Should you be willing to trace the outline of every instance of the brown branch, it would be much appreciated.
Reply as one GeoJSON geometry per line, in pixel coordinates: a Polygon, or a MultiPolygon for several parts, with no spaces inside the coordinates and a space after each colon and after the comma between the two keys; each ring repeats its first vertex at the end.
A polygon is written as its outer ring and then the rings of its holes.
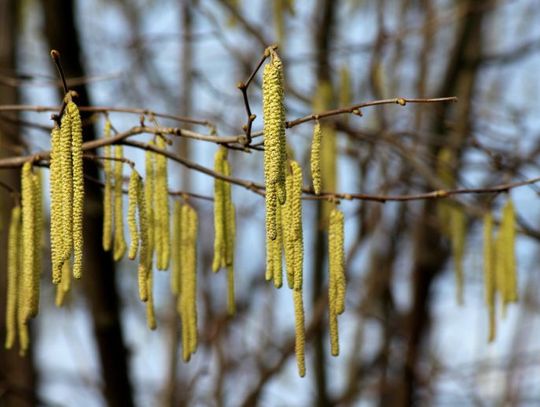
{"type": "Polygon", "coordinates": [[[330,110],[318,113],[314,113],[291,121],[286,121],[286,128],[291,128],[303,123],[324,118],[348,113],[352,114],[361,115],[360,109],[366,107],[376,106],[390,104],[399,104],[400,106],[404,106],[408,103],[428,103],[451,102],[457,102],[457,97],[444,97],[440,98],[431,98],[427,99],[409,98],[397,98],[377,100],[358,104],[347,107],[330,110]]]}

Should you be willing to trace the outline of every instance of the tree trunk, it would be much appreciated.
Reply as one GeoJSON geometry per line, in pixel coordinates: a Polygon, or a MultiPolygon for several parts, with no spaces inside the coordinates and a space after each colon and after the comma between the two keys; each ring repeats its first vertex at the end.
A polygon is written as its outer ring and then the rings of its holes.
{"type": "MultiPolygon", "coordinates": [[[[84,227],[85,243],[83,287],[90,306],[90,310],[93,320],[93,328],[102,371],[104,387],[104,396],[109,406],[133,406],[132,388],[128,368],[128,356],[124,343],[122,328],[120,322],[119,300],[115,284],[113,259],[110,252],[104,252],[101,245],[103,215],[102,204],[102,192],[98,184],[85,180],[85,212],[84,227]]],[[[41,0],[45,17],[45,32],[49,47],[60,51],[62,64],[67,77],[85,77],[85,71],[81,60],[82,54],[76,24],[75,26],[74,0],[41,0]]],[[[96,138],[96,132],[87,115],[82,115],[83,123],[87,123],[83,129],[84,142],[96,138]]],[[[77,104],[82,105],[90,105],[88,90],[84,84],[72,88],[78,93],[77,104]]],[[[88,159],[84,168],[85,174],[95,178],[99,178],[98,166],[88,159]]]]}

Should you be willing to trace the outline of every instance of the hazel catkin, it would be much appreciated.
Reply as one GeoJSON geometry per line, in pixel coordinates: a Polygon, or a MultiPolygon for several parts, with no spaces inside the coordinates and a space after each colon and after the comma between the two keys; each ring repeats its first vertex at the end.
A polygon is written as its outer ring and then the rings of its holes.
{"type": "Polygon", "coordinates": [[[140,234],[137,225],[136,212],[137,214],[138,201],[140,185],[140,175],[134,170],[132,170],[130,177],[128,188],[128,213],[127,217],[129,234],[130,234],[130,243],[128,253],[128,258],[133,261],[136,257],[139,246],[140,234]]]}
{"type": "Polygon", "coordinates": [[[483,216],[483,237],[484,281],[485,300],[488,310],[489,329],[488,334],[488,342],[492,342],[495,338],[496,332],[496,306],[495,297],[496,293],[495,256],[493,237],[493,219],[492,214],[489,212],[483,216]]]}
{"type": "Polygon", "coordinates": [[[59,156],[61,165],[62,205],[61,203],[62,213],[62,234],[63,238],[62,261],[69,261],[73,248],[73,183],[72,138],[71,125],[72,127],[72,116],[68,114],[62,115],[60,131],[61,135],[60,152],[59,156]]]}
{"type": "Polygon", "coordinates": [[[315,194],[320,194],[321,190],[321,142],[322,134],[320,122],[317,120],[314,127],[313,134],[310,163],[313,186],[315,194]]]}
{"type": "Polygon", "coordinates": [[[117,144],[114,149],[116,159],[114,165],[114,232],[113,257],[115,261],[121,260],[124,255],[127,248],[124,235],[123,212],[123,163],[121,160],[123,157],[123,147],[117,144]]]}
{"type": "MultiPolygon", "coordinates": [[[[103,230],[102,243],[104,251],[108,251],[112,248],[113,212],[113,204],[112,200],[113,190],[113,181],[112,164],[110,158],[112,158],[112,149],[111,145],[104,145],[104,151],[105,159],[103,163],[104,169],[104,182],[103,205],[103,230]]],[[[111,122],[107,119],[105,123],[104,134],[105,139],[110,138],[111,128],[111,122]]]]}
{"type": "Polygon", "coordinates": [[[17,299],[20,294],[18,291],[18,284],[20,265],[20,261],[22,257],[20,253],[21,215],[21,207],[18,205],[12,208],[8,236],[7,283],[6,308],[6,330],[5,349],[11,349],[14,345],[17,333],[17,299]]]}
{"type": "Polygon", "coordinates": [[[21,295],[23,299],[24,307],[22,310],[25,320],[36,316],[38,311],[39,293],[39,280],[36,276],[35,271],[35,257],[36,253],[35,242],[35,188],[31,162],[27,162],[23,165],[21,177],[22,224],[22,254],[23,258],[22,269],[22,290],[21,295]]]}
{"type": "Polygon", "coordinates": [[[83,155],[82,148],[83,138],[81,117],[78,108],[75,103],[70,101],[67,105],[65,115],[69,115],[71,120],[71,137],[72,161],[73,187],[73,217],[72,221],[73,235],[73,252],[74,256],[73,265],[73,274],[76,279],[80,279],[82,275],[84,239],[83,230],[84,192],[83,155]]]}
{"type": "Polygon", "coordinates": [[[50,228],[51,250],[51,263],[52,281],[55,285],[60,283],[62,273],[63,255],[63,241],[64,237],[63,232],[63,183],[61,154],[61,130],[56,124],[51,133],[50,181],[50,228]]]}
{"type": "MultiPolygon", "coordinates": [[[[157,268],[160,270],[165,270],[169,268],[170,254],[170,226],[168,196],[168,183],[167,158],[161,154],[157,154],[155,159],[156,167],[154,191],[156,203],[154,226],[156,233],[154,241],[155,241],[157,260],[157,268]]],[[[156,142],[156,146],[161,149],[165,149],[167,143],[163,136],[158,136],[156,142]]]]}

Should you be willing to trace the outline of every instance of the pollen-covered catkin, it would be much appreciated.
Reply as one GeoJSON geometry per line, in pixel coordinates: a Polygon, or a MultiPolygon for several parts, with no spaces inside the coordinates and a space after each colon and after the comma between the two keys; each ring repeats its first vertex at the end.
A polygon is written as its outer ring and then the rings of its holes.
{"type": "Polygon", "coordinates": [[[139,220],[140,250],[138,270],[138,275],[139,297],[143,302],[148,300],[148,286],[146,282],[151,268],[151,258],[149,261],[150,249],[150,233],[148,224],[145,189],[140,178],[139,180],[137,194],[138,196],[137,201],[139,220]]]}
{"type": "MultiPolygon", "coordinates": [[[[34,245],[35,249],[34,268],[35,279],[39,282],[42,272],[42,251],[43,229],[44,220],[43,217],[43,202],[42,173],[40,168],[36,168],[33,174],[34,198],[34,225],[35,229],[34,234],[34,245]]],[[[38,288],[39,290],[39,283],[38,288]]]]}
{"type": "Polygon", "coordinates": [[[264,168],[266,188],[266,218],[267,240],[274,240],[276,236],[276,206],[279,202],[284,203],[286,199],[285,182],[285,164],[286,156],[285,133],[285,117],[282,63],[277,54],[271,50],[271,60],[265,67],[263,73],[263,108],[264,130],[264,168]]]}
{"type": "Polygon", "coordinates": [[[73,268],[73,274],[76,279],[81,278],[82,274],[84,241],[83,234],[84,189],[83,158],[82,144],[83,144],[82,124],[79,110],[75,103],[70,101],[67,105],[66,110],[66,114],[70,116],[71,120],[72,163],[73,185],[73,249],[74,253],[73,268]]]}
{"type": "Polygon", "coordinates": [[[484,269],[484,280],[485,300],[488,310],[489,325],[488,338],[488,342],[492,342],[495,338],[496,332],[496,306],[495,297],[496,291],[495,278],[495,255],[493,237],[493,219],[492,214],[488,212],[484,215],[483,222],[483,247],[484,269]]]}
{"type": "MultiPolygon", "coordinates": [[[[115,261],[121,260],[124,255],[127,248],[124,235],[123,212],[123,162],[119,160],[115,160],[114,167],[114,180],[115,178],[114,187],[114,246],[113,257],[115,261]]],[[[115,145],[115,158],[120,159],[123,157],[123,146],[115,145]]]]}
{"type": "Polygon", "coordinates": [[[12,209],[11,213],[8,237],[8,251],[7,274],[6,318],[6,333],[5,348],[10,350],[13,346],[16,338],[17,330],[17,313],[18,281],[18,276],[20,268],[20,264],[21,256],[19,252],[20,248],[21,218],[21,207],[17,205],[12,209]]]}
{"type": "MultiPolygon", "coordinates": [[[[212,266],[213,272],[217,272],[225,262],[226,222],[225,213],[226,209],[225,204],[225,182],[219,178],[215,178],[214,183],[214,254],[212,266]]],[[[227,149],[221,146],[216,153],[214,159],[214,171],[220,174],[224,174],[224,163],[227,153],[227,149]]]]}
{"type": "Polygon", "coordinates": [[[51,266],[52,280],[53,284],[59,284],[61,279],[63,259],[63,183],[61,155],[61,132],[59,127],[55,125],[51,134],[50,182],[50,229],[51,251],[51,266]]]}
{"type": "Polygon", "coordinates": [[[131,173],[128,188],[128,214],[127,218],[128,222],[128,228],[130,236],[130,244],[128,254],[128,258],[131,260],[135,260],[139,246],[140,234],[137,225],[136,213],[137,211],[140,182],[140,175],[133,169],[131,173]]]}
{"type": "Polygon", "coordinates": [[[62,198],[62,232],[63,240],[62,261],[68,261],[71,256],[73,248],[73,177],[72,154],[72,138],[71,125],[72,119],[69,114],[64,114],[62,117],[60,130],[61,134],[60,152],[61,172],[62,198]]]}
{"type": "Polygon", "coordinates": [[[466,219],[464,211],[461,207],[452,207],[450,214],[450,237],[454,262],[456,287],[456,298],[459,305],[463,305],[463,291],[464,283],[463,260],[465,248],[466,230],[466,219]]]}
{"type": "Polygon", "coordinates": [[[172,265],[170,280],[171,291],[176,297],[180,292],[180,283],[182,264],[182,253],[184,249],[182,245],[182,238],[181,234],[182,228],[182,205],[179,201],[175,201],[173,211],[173,224],[172,247],[171,255],[172,265]]]}
{"type": "MultiPolygon", "coordinates": [[[[106,145],[104,148],[104,154],[106,158],[103,163],[104,169],[104,179],[103,208],[103,230],[102,243],[104,251],[108,251],[112,248],[113,212],[113,204],[112,200],[113,190],[113,181],[112,164],[110,158],[112,158],[112,149],[111,145],[106,145]]],[[[104,134],[105,139],[110,138],[111,132],[111,122],[107,119],[105,123],[104,134]]]]}
{"type": "Polygon", "coordinates": [[[36,252],[35,243],[35,193],[32,165],[29,161],[23,165],[21,179],[22,221],[22,254],[23,258],[22,269],[22,284],[23,290],[21,294],[24,299],[24,308],[22,309],[25,321],[33,317],[38,313],[39,289],[39,281],[36,277],[35,270],[35,256],[36,252]]]}
{"type": "MultiPolygon", "coordinates": [[[[146,151],[145,156],[145,171],[146,179],[144,191],[145,193],[145,198],[147,219],[148,231],[148,254],[147,258],[148,262],[148,268],[151,269],[153,261],[155,246],[155,237],[156,233],[155,228],[154,202],[155,194],[155,154],[150,151],[146,151]]],[[[148,144],[154,145],[153,140],[148,144]]]]}
{"type": "MultiPolygon", "coordinates": [[[[160,270],[165,270],[169,268],[170,254],[170,226],[168,196],[168,182],[167,159],[163,154],[158,154],[155,159],[156,166],[155,187],[156,210],[155,225],[156,235],[155,239],[157,260],[157,268],[160,270]]],[[[165,149],[167,144],[164,137],[158,136],[156,142],[156,146],[161,149],[165,149]]]]}
{"type": "Polygon", "coordinates": [[[154,330],[157,328],[157,324],[155,312],[153,292],[153,270],[148,270],[146,283],[147,285],[147,291],[148,295],[146,303],[147,325],[149,329],[154,330]]]}
{"type": "Polygon", "coordinates": [[[499,276],[500,284],[498,284],[498,290],[501,292],[504,305],[518,300],[517,273],[515,250],[515,210],[512,200],[509,198],[502,210],[502,217],[499,231],[497,251],[497,266],[499,269],[499,276]]]}
{"type": "Polygon", "coordinates": [[[300,377],[304,377],[306,368],[305,367],[305,333],[304,310],[302,294],[301,290],[293,289],[293,296],[295,315],[295,351],[297,362],[297,367],[300,377]]]}
{"type": "Polygon", "coordinates": [[[311,156],[310,163],[313,186],[315,194],[320,194],[321,190],[321,142],[322,134],[320,122],[317,120],[314,127],[313,134],[312,144],[311,149],[311,156]]]}
{"type": "Polygon", "coordinates": [[[184,361],[188,361],[197,348],[197,319],[196,296],[197,278],[196,274],[197,264],[197,242],[198,220],[196,211],[190,205],[183,205],[181,214],[182,218],[182,222],[181,236],[183,252],[182,253],[182,264],[180,290],[180,294],[178,298],[178,309],[181,318],[182,332],[182,343],[183,357],[184,361]]]}
{"type": "Polygon", "coordinates": [[[330,330],[331,354],[336,357],[339,353],[339,340],[337,315],[343,313],[345,306],[345,290],[344,255],[344,218],[342,212],[334,208],[330,213],[329,228],[329,318],[330,330]]]}

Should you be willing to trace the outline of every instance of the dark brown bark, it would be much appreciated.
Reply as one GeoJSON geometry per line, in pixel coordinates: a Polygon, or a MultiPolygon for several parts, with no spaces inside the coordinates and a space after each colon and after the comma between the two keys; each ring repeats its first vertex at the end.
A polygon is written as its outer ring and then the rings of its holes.
{"type": "MultiPolygon", "coordinates": [[[[338,6],[338,1],[322,0],[316,3],[318,12],[315,35],[316,64],[316,70],[318,83],[322,83],[331,79],[330,57],[329,53],[335,19],[335,13],[338,6]]],[[[322,228],[323,208],[322,201],[318,201],[315,220],[315,230],[316,234],[313,247],[313,286],[312,301],[315,305],[325,293],[323,292],[325,277],[325,261],[327,248],[326,233],[322,228]]],[[[321,407],[330,405],[327,387],[326,354],[325,342],[326,338],[324,324],[320,324],[315,329],[313,342],[314,354],[314,366],[315,396],[314,405],[321,407]]]]}
{"type": "MultiPolygon", "coordinates": [[[[9,351],[4,348],[6,333],[5,317],[6,313],[6,300],[7,236],[10,214],[13,203],[13,197],[4,189],[0,189],[0,340],[0,405],[8,407],[29,406],[36,404],[36,396],[35,392],[37,380],[33,362],[33,349],[32,344],[25,358],[19,356],[17,347],[9,351]]],[[[17,25],[20,21],[17,7],[20,2],[16,0],[0,0],[0,74],[10,77],[16,77],[16,63],[17,25]]],[[[16,124],[0,121],[0,145],[5,146],[15,146],[20,144],[19,128],[16,124]]],[[[19,102],[19,96],[17,88],[4,85],[0,83],[0,104],[15,104],[19,102]]],[[[4,170],[0,173],[1,181],[18,190],[20,182],[18,170],[4,170]]],[[[0,157],[11,155],[10,148],[1,148],[0,157]]]]}
{"type": "MultiPolygon", "coordinates": [[[[83,283],[85,294],[88,300],[93,321],[93,327],[103,378],[105,400],[109,406],[133,406],[132,390],[128,368],[128,354],[124,344],[123,334],[120,321],[119,301],[114,278],[114,266],[111,254],[103,251],[101,243],[102,229],[102,191],[95,183],[85,182],[85,250],[83,283]]],[[[74,2],[62,0],[42,0],[45,22],[44,31],[50,48],[60,51],[62,64],[67,77],[85,77],[85,72],[82,60],[82,50],[80,46],[77,28],[75,24],[74,2]]],[[[78,94],[77,102],[81,105],[90,105],[89,92],[84,84],[73,88],[78,94]]],[[[95,178],[99,177],[98,166],[87,159],[85,163],[85,173],[95,178]]],[[[87,124],[82,131],[85,142],[96,138],[96,132],[92,124],[87,124]]]]}

